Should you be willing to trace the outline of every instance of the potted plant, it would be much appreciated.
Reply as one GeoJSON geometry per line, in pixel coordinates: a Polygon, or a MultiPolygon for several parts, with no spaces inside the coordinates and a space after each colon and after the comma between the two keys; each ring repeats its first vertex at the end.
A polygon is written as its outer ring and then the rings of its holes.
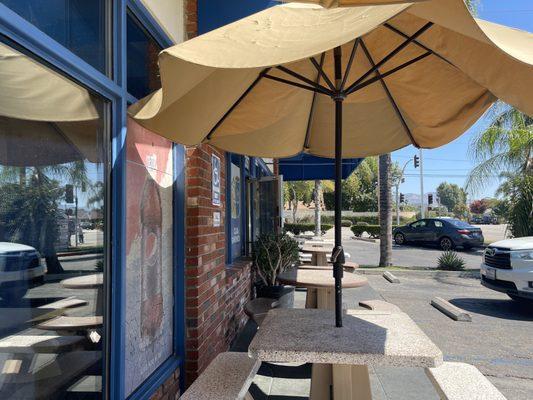
{"type": "Polygon", "coordinates": [[[278,275],[295,265],[299,259],[299,252],[298,243],[285,233],[279,234],[270,234],[266,234],[260,235],[254,245],[254,250],[253,254],[257,273],[260,279],[259,283],[256,285],[257,293],[257,297],[264,297],[279,300],[281,307],[292,307],[294,296],[294,287],[285,285],[278,284],[277,279],[278,275]]]}

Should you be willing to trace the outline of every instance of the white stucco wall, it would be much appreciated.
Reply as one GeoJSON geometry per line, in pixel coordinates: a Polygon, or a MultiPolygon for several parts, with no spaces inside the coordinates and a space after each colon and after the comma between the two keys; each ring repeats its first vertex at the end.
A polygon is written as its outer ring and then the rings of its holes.
{"type": "Polygon", "coordinates": [[[179,43],[183,41],[185,36],[184,34],[185,30],[184,25],[184,0],[140,0],[152,14],[155,19],[159,22],[161,26],[176,43],[179,43]]]}

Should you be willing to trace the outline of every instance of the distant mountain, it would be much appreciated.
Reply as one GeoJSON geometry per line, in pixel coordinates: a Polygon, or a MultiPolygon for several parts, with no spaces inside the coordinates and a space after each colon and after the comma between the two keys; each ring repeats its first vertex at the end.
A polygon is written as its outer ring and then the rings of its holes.
{"type": "MultiPolygon", "coordinates": [[[[406,193],[405,195],[404,193],[406,205],[407,204],[412,205],[420,205],[421,203],[420,198],[420,194],[412,193],[406,193]]],[[[433,194],[433,204],[431,205],[435,206],[436,204],[436,200],[437,196],[435,192],[427,192],[425,195],[425,202],[427,206],[428,198],[428,194],[433,194]]]]}

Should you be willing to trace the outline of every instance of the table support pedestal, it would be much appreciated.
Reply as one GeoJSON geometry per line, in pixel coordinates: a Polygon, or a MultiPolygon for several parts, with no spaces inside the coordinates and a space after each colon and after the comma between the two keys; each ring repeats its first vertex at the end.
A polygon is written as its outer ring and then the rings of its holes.
{"type": "Polygon", "coordinates": [[[320,252],[316,252],[318,253],[312,253],[311,264],[314,265],[319,266],[328,265],[328,258],[326,253],[320,252]]]}
{"type": "MultiPolygon", "coordinates": [[[[335,293],[334,288],[308,288],[307,290],[305,308],[310,309],[320,309],[335,310],[335,293]]],[[[345,308],[344,305],[343,303],[343,308],[345,308]]]]}
{"type": "Polygon", "coordinates": [[[370,383],[369,374],[367,366],[361,365],[317,364],[313,364],[312,371],[310,394],[310,400],[372,400],[371,388],[370,383]]]}
{"type": "Polygon", "coordinates": [[[343,365],[335,364],[332,366],[333,386],[333,400],[371,400],[372,398],[371,390],[368,367],[364,365],[343,365]]]}

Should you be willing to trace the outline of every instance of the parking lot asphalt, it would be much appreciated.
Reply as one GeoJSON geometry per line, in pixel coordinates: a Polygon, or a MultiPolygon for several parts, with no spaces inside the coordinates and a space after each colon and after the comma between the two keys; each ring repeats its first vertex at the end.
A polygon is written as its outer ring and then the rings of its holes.
{"type": "Polygon", "coordinates": [[[417,274],[402,275],[400,284],[390,284],[379,275],[367,276],[373,289],[386,300],[397,305],[412,318],[443,352],[445,360],[465,362],[476,366],[510,400],[533,400],[533,304],[523,305],[510,300],[506,295],[482,287],[477,279],[460,277],[417,274]],[[455,322],[431,306],[430,299],[439,296],[470,313],[472,317],[472,322],[455,322]]]}
{"type": "MultiPolygon", "coordinates": [[[[438,264],[437,261],[443,251],[433,247],[417,247],[409,245],[399,246],[393,244],[392,259],[393,265],[405,267],[416,267],[437,268],[438,264]]],[[[349,253],[350,257],[349,261],[355,262],[361,265],[368,265],[375,266],[379,264],[379,241],[373,242],[369,242],[358,240],[351,238],[345,238],[343,244],[345,251],[349,253]]],[[[467,251],[458,248],[459,256],[465,260],[465,267],[468,269],[479,269],[482,261],[483,249],[474,249],[467,251]]]]}

